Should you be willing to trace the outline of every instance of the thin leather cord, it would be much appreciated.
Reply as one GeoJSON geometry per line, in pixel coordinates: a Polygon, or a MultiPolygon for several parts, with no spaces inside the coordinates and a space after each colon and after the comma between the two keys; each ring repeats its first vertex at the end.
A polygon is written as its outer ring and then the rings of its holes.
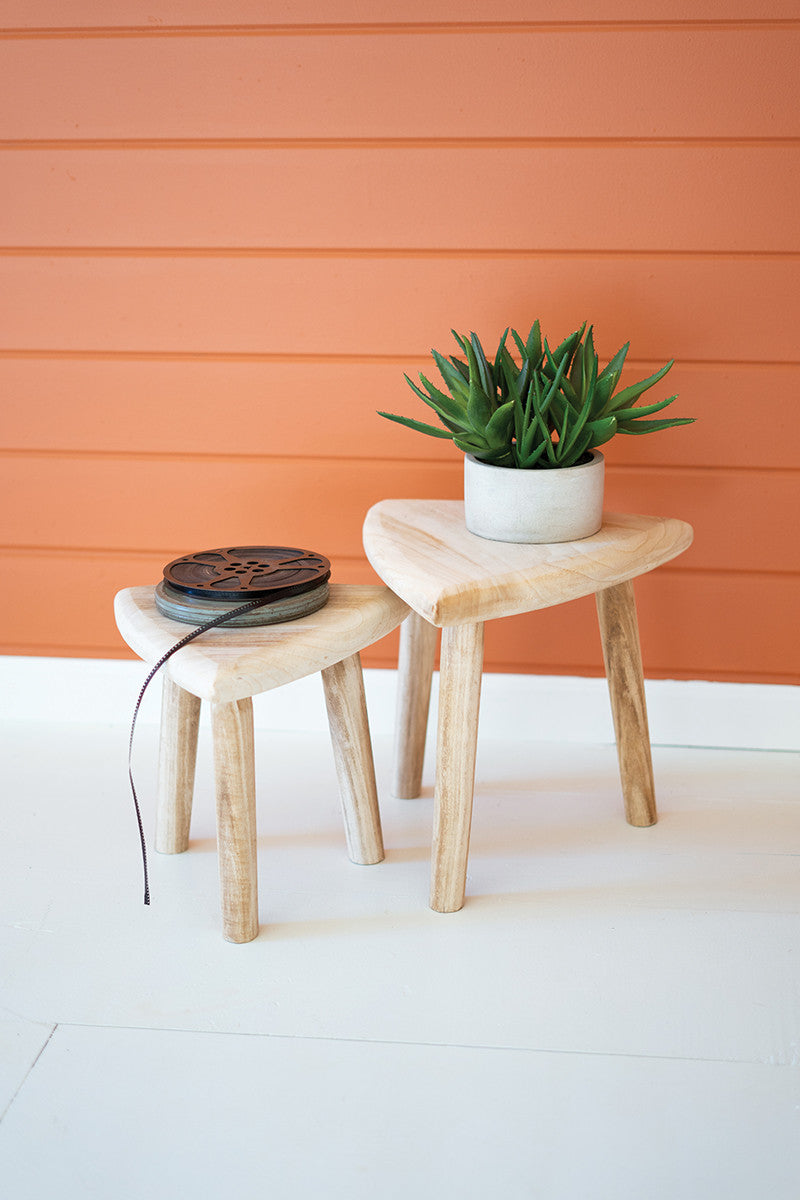
{"type": "Polygon", "coordinates": [[[132,769],[132,756],[134,733],[137,716],[145,691],[156,673],[174,653],[211,628],[224,624],[232,618],[270,603],[271,597],[267,596],[248,602],[216,617],[194,629],[175,644],[162,656],[149,673],[141,689],[135,707],[131,725],[128,758],[128,772],[140,839],[144,879],[144,905],[150,905],[149,875],[146,844],[140,807],[134,783],[132,769]]]}

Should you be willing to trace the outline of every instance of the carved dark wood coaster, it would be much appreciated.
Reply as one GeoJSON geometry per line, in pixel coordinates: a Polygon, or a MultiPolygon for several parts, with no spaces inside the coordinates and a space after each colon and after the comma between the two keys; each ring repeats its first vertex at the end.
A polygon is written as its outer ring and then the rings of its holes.
{"type": "Polygon", "coordinates": [[[297,548],[281,546],[235,546],[197,552],[174,560],[164,568],[164,582],[177,592],[202,599],[244,602],[261,598],[268,599],[270,603],[311,591],[328,580],[331,572],[330,561],[318,553],[297,548]]]}

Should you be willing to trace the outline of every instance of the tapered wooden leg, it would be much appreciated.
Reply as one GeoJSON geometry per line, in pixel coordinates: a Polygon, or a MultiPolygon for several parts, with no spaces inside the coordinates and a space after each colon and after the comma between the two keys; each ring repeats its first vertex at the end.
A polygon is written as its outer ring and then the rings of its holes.
{"type": "Polygon", "coordinates": [[[596,593],[596,601],[616,736],[619,765],[627,819],[630,824],[643,827],[654,824],[657,820],[654,784],[636,607],[632,581],[627,581],[596,593]]]}
{"type": "Polygon", "coordinates": [[[398,685],[393,783],[392,794],[400,798],[414,798],[420,796],[432,681],[438,630],[412,610],[401,627],[398,666],[398,685]]]}
{"type": "Polygon", "coordinates": [[[353,862],[365,865],[380,862],[384,857],[384,852],[373,758],[360,657],[355,654],[321,672],[322,677],[343,813],[348,854],[353,862]]]}
{"type": "Polygon", "coordinates": [[[431,892],[430,906],[441,913],[459,910],[464,902],[472,809],[483,652],[484,628],[482,623],[443,629],[441,654],[431,892]]]}
{"type": "Polygon", "coordinates": [[[194,783],[199,721],[201,705],[200,699],[181,688],[165,674],[163,683],[159,756],[158,789],[155,845],[158,852],[172,854],[185,851],[188,846],[194,783]]]}
{"type": "Polygon", "coordinates": [[[233,702],[212,704],[212,719],[216,789],[218,849],[223,930],[226,940],[238,943],[251,941],[258,934],[257,847],[254,768],[253,710],[250,698],[233,702]]]}

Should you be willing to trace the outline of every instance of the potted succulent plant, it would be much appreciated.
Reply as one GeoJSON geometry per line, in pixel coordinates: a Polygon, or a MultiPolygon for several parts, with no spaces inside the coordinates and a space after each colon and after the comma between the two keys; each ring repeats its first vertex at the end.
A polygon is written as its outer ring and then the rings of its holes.
{"type": "Polygon", "coordinates": [[[672,360],[649,377],[616,391],[629,346],[627,342],[600,371],[591,328],[584,324],[552,351],[536,320],[524,341],[516,330],[505,329],[493,361],[488,359],[476,334],[467,338],[452,331],[464,358],[431,352],[446,390],[439,389],[420,373],[421,388],[406,375],[406,380],[420,399],[437,413],[441,427],[391,413],[378,414],[429,436],[450,440],[465,453],[465,514],[467,527],[476,534],[495,540],[525,542],[558,542],[589,536],[601,527],[605,459],[597,448],[618,434],[642,434],[692,422],[693,418],[649,418],[672,403],[675,396],[647,405],[637,405],[641,396],[664,376],[673,364],[672,360]],[[519,354],[516,361],[507,347],[509,332],[519,354]]]}

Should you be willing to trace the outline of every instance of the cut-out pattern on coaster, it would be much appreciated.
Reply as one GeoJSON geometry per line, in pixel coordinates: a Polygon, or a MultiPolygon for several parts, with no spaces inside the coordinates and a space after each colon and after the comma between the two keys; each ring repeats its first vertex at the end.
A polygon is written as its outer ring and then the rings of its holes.
{"type": "Polygon", "coordinates": [[[240,601],[260,598],[279,599],[309,591],[328,580],[331,572],[330,560],[315,552],[286,546],[235,546],[197,552],[174,560],[164,568],[164,579],[167,584],[183,593],[209,599],[240,601]]]}

